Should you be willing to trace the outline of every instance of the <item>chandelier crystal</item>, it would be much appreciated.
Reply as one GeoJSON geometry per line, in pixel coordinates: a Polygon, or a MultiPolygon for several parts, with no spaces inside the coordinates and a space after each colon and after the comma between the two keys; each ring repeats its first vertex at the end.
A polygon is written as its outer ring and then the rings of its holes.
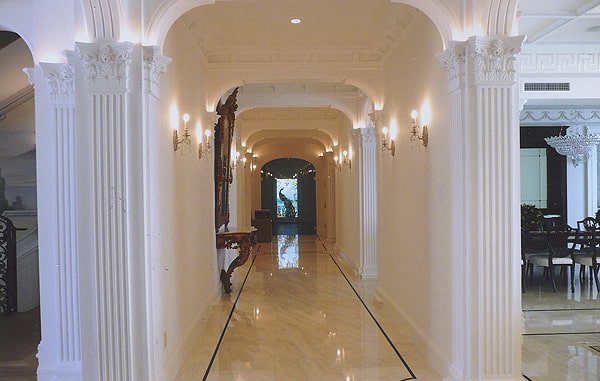
{"type": "Polygon", "coordinates": [[[595,148],[600,142],[600,135],[596,134],[589,134],[585,135],[579,134],[573,134],[571,135],[562,135],[545,138],[545,141],[560,154],[566,156],[572,160],[574,166],[576,167],[584,161],[587,161],[591,150],[595,148]]]}

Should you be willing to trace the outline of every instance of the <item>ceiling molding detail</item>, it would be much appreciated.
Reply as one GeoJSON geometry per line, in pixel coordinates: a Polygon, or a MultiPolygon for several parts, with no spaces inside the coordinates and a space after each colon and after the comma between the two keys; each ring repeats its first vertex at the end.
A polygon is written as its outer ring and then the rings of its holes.
{"type": "Polygon", "coordinates": [[[589,124],[600,124],[600,108],[598,107],[566,106],[553,108],[549,107],[537,107],[525,108],[520,115],[520,121],[522,126],[542,125],[546,126],[551,125],[566,125],[589,124]]]}
{"type": "Polygon", "coordinates": [[[517,16],[519,20],[519,33],[527,35],[527,44],[531,45],[558,44],[566,45],[575,43],[582,44],[597,44],[600,38],[600,0],[546,0],[542,1],[536,0],[519,0],[517,16]]]}
{"type": "Polygon", "coordinates": [[[344,63],[380,63],[401,35],[408,24],[420,13],[417,9],[401,4],[380,2],[369,5],[356,0],[347,4],[332,2],[312,2],[312,12],[297,26],[289,25],[289,8],[272,3],[267,7],[261,8],[239,3],[237,8],[232,8],[228,3],[216,3],[212,5],[194,8],[182,16],[182,21],[193,39],[201,54],[209,65],[236,64],[297,63],[309,64],[344,63]],[[257,36],[256,40],[248,40],[244,34],[245,28],[251,28],[257,36]],[[353,7],[360,13],[350,20],[345,19],[353,7]],[[244,16],[251,21],[236,24],[238,20],[244,20],[244,16]],[[328,14],[337,14],[345,11],[336,17],[324,17],[328,14]],[[315,34],[315,30],[323,31],[321,35],[315,34]],[[230,19],[223,19],[229,11],[230,19]],[[369,14],[362,14],[366,9],[370,10],[369,14]]]}
{"type": "Polygon", "coordinates": [[[525,52],[520,54],[519,59],[520,73],[550,74],[580,73],[584,74],[588,73],[597,75],[600,70],[600,51],[583,53],[582,52],[574,53],[564,52],[558,53],[525,52]]]}

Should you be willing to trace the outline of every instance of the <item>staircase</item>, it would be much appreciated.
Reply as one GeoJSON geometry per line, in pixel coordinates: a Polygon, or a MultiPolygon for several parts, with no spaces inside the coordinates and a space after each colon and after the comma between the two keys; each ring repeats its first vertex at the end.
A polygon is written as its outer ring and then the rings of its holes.
{"type": "Polygon", "coordinates": [[[16,246],[17,240],[16,235],[17,229],[9,218],[0,215],[0,313],[7,314],[11,314],[17,311],[17,251],[16,246]]]}

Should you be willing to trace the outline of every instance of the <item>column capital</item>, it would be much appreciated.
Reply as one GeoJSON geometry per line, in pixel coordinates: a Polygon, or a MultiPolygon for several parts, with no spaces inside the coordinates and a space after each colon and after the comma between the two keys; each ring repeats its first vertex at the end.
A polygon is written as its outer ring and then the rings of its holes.
{"type": "Polygon", "coordinates": [[[167,65],[172,61],[172,59],[161,54],[159,46],[142,46],[143,52],[144,67],[147,71],[146,78],[150,84],[150,91],[157,92],[160,87],[160,81],[161,75],[165,73],[167,69],[167,65]]]}
{"type": "Polygon", "coordinates": [[[372,143],[375,144],[376,142],[375,130],[372,128],[361,128],[357,129],[354,129],[354,135],[359,145],[364,144],[372,143]]]}
{"type": "Polygon", "coordinates": [[[513,83],[516,79],[516,67],[515,63],[517,56],[520,52],[525,36],[506,37],[502,36],[475,36],[469,38],[467,42],[467,48],[469,59],[473,61],[474,66],[473,71],[475,84],[491,84],[501,82],[506,82],[513,83]]]}
{"type": "Polygon", "coordinates": [[[371,127],[376,129],[378,128],[383,117],[383,110],[381,109],[379,110],[374,110],[370,113],[368,115],[370,119],[371,125],[371,127]]]}
{"type": "Polygon", "coordinates": [[[48,81],[50,99],[53,104],[58,104],[69,105],[74,104],[74,69],[70,64],[50,63],[40,63],[44,78],[48,81]]]}
{"type": "Polygon", "coordinates": [[[78,57],[81,61],[85,70],[85,77],[89,90],[96,91],[123,92],[127,90],[128,71],[131,63],[131,52],[134,44],[124,42],[120,43],[116,42],[88,43],[77,42],[76,46],[78,57]]]}
{"type": "Polygon", "coordinates": [[[464,76],[465,70],[466,42],[452,41],[448,43],[448,48],[444,51],[438,54],[437,57],[440,61],[443,67],[447,69],[448,73],[448,86],[450,90],[460,87],[461,78],[464,76]]]}

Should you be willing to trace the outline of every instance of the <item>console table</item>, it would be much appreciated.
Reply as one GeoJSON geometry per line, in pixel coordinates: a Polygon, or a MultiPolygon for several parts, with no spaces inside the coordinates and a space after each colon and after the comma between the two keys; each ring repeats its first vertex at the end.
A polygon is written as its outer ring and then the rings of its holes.
{"type": "Polygon", "coordinates": [[[252,226],[247,226],[245,227],[231,227],[216,233],[216,245],[217,249],[237,249],[239,254],[231,263],[226,271],[222,269],[220,277],[225,293],[231,293],[231,276],[235,268],[241,266],[247,261],[252,249],[256,243],[256,228],[252,226]]]}

